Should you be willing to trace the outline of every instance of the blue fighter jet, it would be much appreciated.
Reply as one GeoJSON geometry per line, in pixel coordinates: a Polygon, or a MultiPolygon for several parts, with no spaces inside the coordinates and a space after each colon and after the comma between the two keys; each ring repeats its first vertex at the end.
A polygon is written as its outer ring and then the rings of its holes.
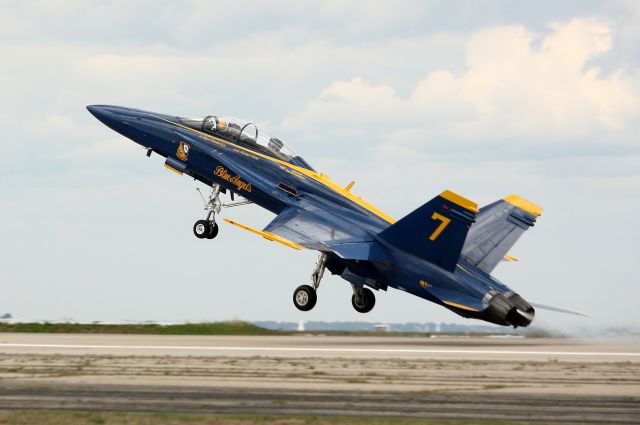
{"type": "Polygon", "coordinates": [[[344,187],[314,168],[277,137],[249,122],[221,115],[198,117],[173,116],[117,106],[93,105],[86,108],[102,123],[147,149],[147,157],[154,153],[166,158],[165,167],[179,174],[186,174],[212,188],[205,202],[206,217],[194,223],[193,232],[199,239],[214,239],[219,229],[216,218],[224,207],[254,203],[277,215],[262,231],[226,218],[225,222],[297,250],[305,249],[318,250],[320,254],[311,277],[311,284],[299,286],[293,293],[293,303],[299,310],[308,311],[315,306],[320,282],[326,269],[350,283],[353,290],[352,307],[361,314],[371,311],[375,303],[374,290],[398,289],[440,305],[463,317],[478,319],[505,326],[528,326],[534,318],[534,307],[490,274],[502,260],[516,260],[507,253],[523,233],[534,224],[543,211],[541,207],[516,195],[510,195],[478,210],[477,204],[449,190],[444,191],[411,213],[397,221],[352,192],[353,181],[344,187]],[[229,194],[231,202],[224,204],[220,198],[220,194],[229,194]]]}

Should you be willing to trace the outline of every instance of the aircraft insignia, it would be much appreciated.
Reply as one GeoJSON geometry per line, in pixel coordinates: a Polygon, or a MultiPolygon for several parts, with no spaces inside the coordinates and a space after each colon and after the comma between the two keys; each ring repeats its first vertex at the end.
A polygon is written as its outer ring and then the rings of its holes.
{"type": "Polygon", "coordinates": [[[176,155],[179,159],[183,161],[187,161],[188,159],[189,151],[190,149],[190,145],[184,142],[180,142],[180,143],[177,150],[176,155]]]}

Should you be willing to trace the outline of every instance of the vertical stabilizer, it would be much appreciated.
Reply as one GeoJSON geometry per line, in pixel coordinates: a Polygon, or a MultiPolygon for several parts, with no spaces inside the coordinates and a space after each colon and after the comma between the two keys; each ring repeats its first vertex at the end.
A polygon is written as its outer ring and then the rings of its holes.
{"type": "Polygon", "coordinates": [[[527,229],[535,224],[536,218],[542,214],[543,209],[534,203],[516,195],[511,195],[499,200],[480,209],[476,222],[469,231],[461,256],[465,260],[489,274],[500,261],[507,257],[508,252],[527,229]]]}
{"type": "Polygon", "coordinates": [[[400,249],[438,265],[449,271],[454,271],[469,228],[474,221],[475,215],[478,211],[477,204],[453,192],[447,190],[389,227],[379,234],[380,238],[400,249]]]}

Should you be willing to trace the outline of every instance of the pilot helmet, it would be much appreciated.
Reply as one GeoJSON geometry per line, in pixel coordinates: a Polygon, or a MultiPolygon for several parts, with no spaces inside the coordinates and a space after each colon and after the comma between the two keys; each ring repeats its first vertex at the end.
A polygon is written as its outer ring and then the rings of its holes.
{"type": "Polygon", "coordinates": [[[216,126],[218,130],[227,130],[228,126],[228,124],[226,120],[225,119],[216,117],[216,126]]]}

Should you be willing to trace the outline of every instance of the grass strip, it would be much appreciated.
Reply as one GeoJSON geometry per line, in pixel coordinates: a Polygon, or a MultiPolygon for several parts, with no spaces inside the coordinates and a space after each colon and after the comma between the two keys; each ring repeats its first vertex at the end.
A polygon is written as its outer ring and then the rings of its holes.
{"type": "Polygon", "coordinates": [[[0,332],[35,333],[70,333],[105,334],[150,334],[173,335],[268,335],[281,334],[280,332],[266,329],[247,322],[235,321],[229,322],[192,323],[171,325],[151,324],[104,324],[94,323],[90,324],[72,323],[0,323],[0,332]]]}
{"type": "MultiPolygon", "coordinates": [[[[58,425],[210,425],[361,425],[510,425],[527,424],[531,422],[524,422],[484,419],[436,419],[393,417],[357,417],[341,416],[283,415],[243,414],[244,415],[227,414],[144,413],[116,412],[63,411],[15,410],[0,410],[0,425],[31,425],[35,424],[58,425]]],[[[535,425],[560,425],[555,422],[536,422],[535,425]]]]}

